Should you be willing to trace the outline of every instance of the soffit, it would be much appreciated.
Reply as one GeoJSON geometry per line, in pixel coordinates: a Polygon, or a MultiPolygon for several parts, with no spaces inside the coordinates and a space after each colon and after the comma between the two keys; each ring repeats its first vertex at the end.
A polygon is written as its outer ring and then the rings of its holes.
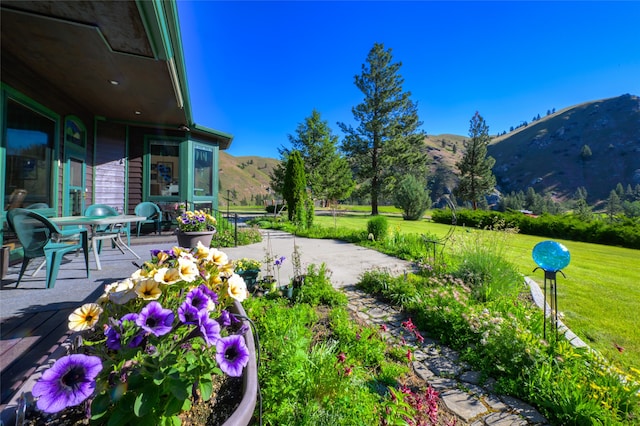
{"type": "Polygon", "coordinates": [[[2,1],[1,43],[3,64],[5,55],[11,56],[29,68],[64,94],[96,115],[107,119],[165,124],[170,126],[188,122],[185,112],[178,104],[167,62],[159,59],[153,50],[136,3],[132,1],[2,1]],[[117,81],[119,85],[112,85],[109,81],[117,81]]]}

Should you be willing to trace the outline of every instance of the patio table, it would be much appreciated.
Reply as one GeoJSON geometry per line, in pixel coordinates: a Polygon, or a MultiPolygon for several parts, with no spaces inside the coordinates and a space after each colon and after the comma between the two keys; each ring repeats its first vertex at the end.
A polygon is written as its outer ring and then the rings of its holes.
{"type": "Polygon", "coordinates": [[[119,250],[124,254],[126,249],[138,259],[140,258],[121,238],[121,233],[101,233],[94,230],[99,226],[105,226],[126,223],[133,223],[147,219],[143,216],[131,215],[119,215],[117,216],[74,216],[54,217],[49,219],[59,226],[69,226],[73,225],[88,226],[91,228],[91,242],[96,263],[97,269],[101,271],[101,265],[99,257],[97,240],[107,239],[111,239],[119,250]]]}

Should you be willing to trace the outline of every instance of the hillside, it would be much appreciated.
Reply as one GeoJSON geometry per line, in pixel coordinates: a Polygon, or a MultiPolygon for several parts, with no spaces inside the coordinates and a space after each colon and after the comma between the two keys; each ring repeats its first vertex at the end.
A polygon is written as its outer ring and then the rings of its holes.
{"type": "MultiPolygon", "coordinates": [[[[565,200],[572,197],[579,186],[587,189],[589,204],[594,205],[603,202],[619,182],[625,187],[640,184],[640,97],[632,95],[623,95],[618,97],[588,102],[563,109],[492,140],[488,152],[497,160],[494,169],[500,192],[525,191],[531,186],[540,194],[549,192],[556,200],[565,200]],[[584,145],[589,147],[591,155],[588,159],[581,155],[584,145]]],[[[279,160],[271,158],[255,157],[236,157],[220,152],[221,203],[224,204],[229,189],[233,205],[254,204],[255,194],[269,198],[269,174],[279,160]]],[[[457,183],[455,163],[463,156],[465,136],[442,134],[426,136],[425,144],[432,159],[431,167],[432,179],[430,183],[433,200],[453,189],[457,183]]]]}
{"type": "Polygon", "coordinates": [[[252,205],[256,204],[256,196],[269,199],[273,193],[270,190],[270,179],[269,175],[279,160],[271,158],[267,158],[255,156],[249,156],[235,157],[221,150],[220,155],[219,175],[220,177],[220,205],[226,205],[227,193],[231,199],[231,205],[252,205]]]}
{"type": "Polygon", "coordinates": [[[563,200],[571,197],[579,187],[586,187],[588,194],[588,203],[594,204],[607,198],[611,190],[620,182],[623,186],[640,184],[640,97],[629,95],[623,95],[618,97],[584,103],[564,109],[495,139],[491,142],[488,152],[497,160],[494,170],[500,190],[504,193],[527,189],[530,185],[539,193],[549,192],[557,199],[563,200]],[[581,155],[584,145],[589,147],[592,155],[586,158],[581,155]]]}

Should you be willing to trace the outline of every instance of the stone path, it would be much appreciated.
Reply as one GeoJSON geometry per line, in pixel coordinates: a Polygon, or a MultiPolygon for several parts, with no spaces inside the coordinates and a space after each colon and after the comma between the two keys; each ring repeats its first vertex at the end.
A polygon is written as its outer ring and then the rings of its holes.
{"type": "Polygon", "coordinates": [[[378,300],[352,286],[342,288],[349,300],[349,307],[359,318],[378,328],[384,324],[387,330],[382,333],[389,339],[396,341],[403,338],[413,350],[413,368],[417,375],[439,392],[441,400],[458,419],[458,425],[465,424],[473,426],[511,426],[548,425],[547,420],[531,406],[515,398],[493,393],[492,388],[494,381],[490,379],[480,386],[480,372],[474,371],[467,365],[459,361],[458,353],[453,350],[425,337],[424,342],[420,343],[403,328],[401,323],[408,319],[401,311],[378,300]]]}

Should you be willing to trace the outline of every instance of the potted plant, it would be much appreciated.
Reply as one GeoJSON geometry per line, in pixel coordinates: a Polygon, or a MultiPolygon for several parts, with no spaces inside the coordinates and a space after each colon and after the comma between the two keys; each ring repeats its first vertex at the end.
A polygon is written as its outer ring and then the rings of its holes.
{"type": "Polygon", "coordinates": [[[176,232],[178,240],[179,247],[195,248],[199,242],[206,247],[210,247],[211,242],[213,235],[216,231],[216,219],[211,215],[205,211],[202,210],[186,211],[176,218],[177,224],[177,228],[176,232]]]}
{"type": "MultiPolygon", "coordinates": [[[[37,399],[37,408],[46,413],[58,413],[81,405],[80,413],[89,413],[92,423],[129,424],[134,419],[141,424],[179,424],[192,405],[211,398],[215,382],[220,378],[244,376],[243,386],[252,394],[238,403],[244,412],[231,414],[235,424],[249,424],[255,407],[257,388],[257,372],[253,341],[246,341],[246,333],[250,333],[249,324],[240,320],[245,316],[240,304],[248,295],[244,280],[234,272],[233,264],[224,253],[201,245],[194,249],[176,247],[171,250],[153,250],[151,260],[147,262],[129,278],[106,286],[105,292],[96,303],[88,303],[75,310],[69,317],[69,329],[83,334],[84,343],[79,352],[59,358],[33,386],[32,393],[37,399]]],[[[73,424],[67,416],[63,424],[73,424]]]]}
{"type": "Polygon", "coordinates": [[[250,292],[253,289],[257,282],[262,264],[259,260],[244,257],[238,260],[234,261],[235,271],[238,275],[242,276],[250,292]]]}

